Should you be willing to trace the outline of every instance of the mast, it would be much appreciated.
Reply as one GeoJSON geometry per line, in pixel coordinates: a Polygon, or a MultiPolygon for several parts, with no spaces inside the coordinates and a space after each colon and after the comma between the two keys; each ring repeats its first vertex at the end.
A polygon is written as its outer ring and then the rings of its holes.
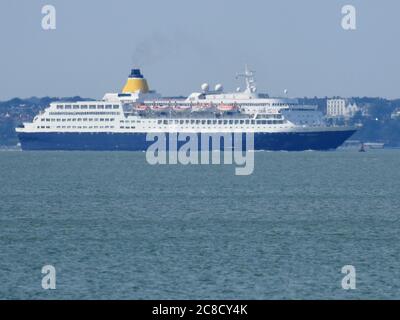
{"type": "Polygon", "coordinates": [[[254,94],[257,90],[256,83],[254,78],[254,74],[255,72],[251,70],[249,70],[247,63],[245,66],[245,73],[243,74],[237,74],[237,78],[240,77],[246,78],[245,79],[246,87],[245,92],[249,94],[254,94]]]}

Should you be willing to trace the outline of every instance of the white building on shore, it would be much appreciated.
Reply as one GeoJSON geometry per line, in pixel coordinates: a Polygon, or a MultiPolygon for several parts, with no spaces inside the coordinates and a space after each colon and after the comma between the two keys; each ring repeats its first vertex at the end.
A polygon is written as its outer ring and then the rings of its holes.
{"type": "Polygon", "coordinates": [[[395,120],[396,119],[400,119],[400,108],[398,108],[394,110],[391,115],[391,119],[395,120]]]}
{"type": "Polygon", "coordinates": [[[330,118],[342,118],[349,119],[353,117],[360,110],[356,103],[353,103],[347,99],[340,98],[336,98],[334,99],[328,99],[327,102],[327,117],[330,118]]]}

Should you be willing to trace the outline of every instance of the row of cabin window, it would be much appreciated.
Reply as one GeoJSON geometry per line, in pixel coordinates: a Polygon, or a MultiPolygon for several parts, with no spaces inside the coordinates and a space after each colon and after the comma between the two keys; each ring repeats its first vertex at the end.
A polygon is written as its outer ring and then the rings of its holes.
{"type": "Polygon", "coordinates": [[[57,119],[52,118],[52,119],[47,118],[45,119],[42,118],[41,121],[44,122],[44,121],[49,122],[65,122],[85,121],[96,121],[94,122],[101,121],[113,121],[116,119],[112,118],[99,118],[101,119],[95,118],[80,118],[64,119],[66,118],[61,119],[57,118],[57,119]]]}
{"type": "MultiPolygon", "coordinates": [[[[239,103],[239,106],[253,107],[257,107],[274,106],[296,106],[299,104],[291,103],[239,103]]],[[[227,104],[229,104],[228,102],[227,104]]]]}
{"type": "MultiPolygon", "coordinates": [[[[114,126],[88,126],[90,127],[84,126],[58,126],[55,128],[60,129],[82,129],[114,129],[114,126]]],[[[50,126],[37,126],[38,129],[50,129],[50,126]]],[[[125,127],[121,126],[120,128],[123,129],[135,129],[135,127],[125,127]]],[[[154,126],[153,129],[156,129],[154,126]]],[[[230,129],[233,129],[231,126],[230,129]]],[[[284,127],[279,127],[282,128],[284,127]]]]}
{"type": "Polygon", "coordinates": [[[240,106],[254,107],[273,106],[296,106],[299,104],[291,103],[257,103],[240,103],[240,106]]]}
{"type": "Polygon", "coordinates": [[[119,109],[119,105],[57,105],[57,107],[55,107],[59,110],[66,109],[119,109]]]}
{"type": "MultiPolygon", "coordinates": [[[[115,127],[113,126],[78,126],[58,126],[55,128],[60,129],[72,129],[70,128],[77,129],[98,129],[98,128],[102,129],[103,128],[108,129],[112,129],[115,127]]],[[[50,129],[50,126],[37,126],[38,129],[50,129]]]]}
{"type": "Polygon", "coordinates": [[[298,124],[310,124],[310,123],[314,124],[318,124],[320,122],[316,121],[297,121],[298,124]]]}
{"type": "MultiPolygon", "coordinates": [[[[134,127],[125,126],[127,127],[121,126],[120,125],[120,129],[133,129],[137,128],[133,126],[134,127]]],[[[147,129],[159,129],[159,127],[152,126],[148,126],[144,128],[147,129]]],[[[181,128],[188,129],[199,129],[198,127],[194,127],[186,126],[181,128]]],[[[239,129],[237,128],[239,127],[229,126],[228,128],[228,126],[223,129],[239,129]]],[[[275,128],[288,128],[291,126],[287,126],[287,125],[285,126],[279,126],[275,128]]],[[[246,128],[240,127],[239,128],[240,129],[244,129],[246,128]]],[[[264,129],[266,128],[264,127],[263,127],[264,129]]],[[[256,127],[259,128],[261,127],[256,127]]]]}
{"type": "Polygon", "coordinates": [[[191,124],[214,125],[239,124],[281,124],[285,121],[281,120],[158,120],[157,123],[166,125],[169,124],[191,124]]]}
{"type": "Polygon", "coordinates": [[[118,115],[121,113],[117,112],[104,112],[98,111],[100,112],[49,112],[49,115],[52,116],[57,115],[55,116],[65,115],[63,116],[81,115],[118,115]]]}
{"type": "MultiPolygon", "coordinates": [[[[265,123],[264,120],[191,120],[185,119],[187,120],[147,120],[149,121],[144,120],[145,123],[150,123],[148,122],[154,123],[163,124],[197,124],[210,124],[208,125],[215,124],[268,124],[272,124],[269,122],[265,123]]],[[[141,123],[141,120],[134,120],[128,121],[130,120],[123,121],[125,120],[120,120],[120,123],[141,123]]],[[[281,119],[283,118],[279,118],[277,119],[281,119]]]]}
{"type": "Polygon", "coordinates": [[[257,118],[260,119],[282,119],[282,115],[278,114],[271,114],[273,115],[269,114],[271,115],[258,115],[257,118]]]}

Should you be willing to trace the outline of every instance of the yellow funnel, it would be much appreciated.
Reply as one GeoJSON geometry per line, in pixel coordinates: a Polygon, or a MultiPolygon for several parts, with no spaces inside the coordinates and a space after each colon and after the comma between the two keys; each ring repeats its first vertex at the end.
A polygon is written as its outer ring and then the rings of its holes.
{"type": "Polygon", "coordinates": [[[140,72],[140,69],[132,69],[131,72],[130,76],[129,76],[125,85],[122,91],[124,93],[134,93],[139,91],[143,93],[147,93],[149,90],[149,88],[146,80],[140,72]]]}

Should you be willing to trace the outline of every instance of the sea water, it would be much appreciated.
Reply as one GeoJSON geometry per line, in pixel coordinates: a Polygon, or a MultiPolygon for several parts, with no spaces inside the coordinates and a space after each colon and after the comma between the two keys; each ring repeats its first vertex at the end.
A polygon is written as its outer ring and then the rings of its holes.
{"type": "Polygon", "coordinates": [[[144,153],[114,152],[0,152],[0,299],[289,299],[353,299],[400,298],[400,150],[373,150],[363,153],[354,151],[318,152],[256,152],[254,170],[250,176],[236,176],[232,165],[149,165],[144,153]],[[341,268],[350,264],[356,269],[356,290],[343,290],[341,268]],[[50,264],[56,269],[56,290],[42,289],[42,268],[50,264]]]}

